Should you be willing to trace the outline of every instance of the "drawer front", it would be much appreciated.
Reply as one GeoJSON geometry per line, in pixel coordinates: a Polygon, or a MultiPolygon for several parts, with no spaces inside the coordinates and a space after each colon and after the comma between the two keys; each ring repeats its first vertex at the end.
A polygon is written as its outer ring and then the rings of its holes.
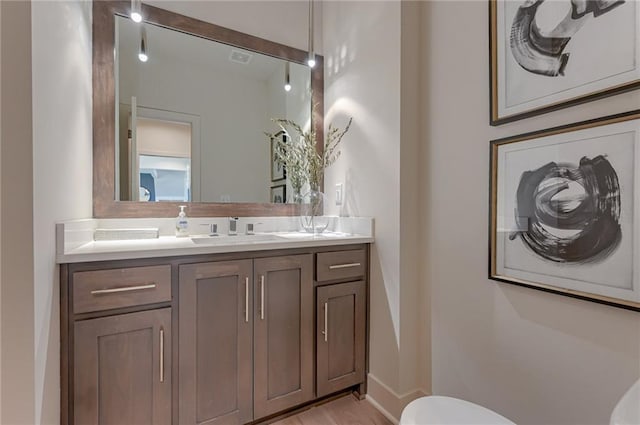
{"type": "Polygon", "coordinates": [[[316,273],[316,279],[318,282],[339,280],[364,277],[367,260],[365,250],[349,250],[347,251],[340,251],[320,253],[317,254],[316,273]]]}
{"type": "Polygon", "coordinates": [[[73,310],[76,314],[162,302],[171,300],[171,265],[162,265],[161,266],[139,267],[95,271],[77,272],[73,274],[73,310]]]}

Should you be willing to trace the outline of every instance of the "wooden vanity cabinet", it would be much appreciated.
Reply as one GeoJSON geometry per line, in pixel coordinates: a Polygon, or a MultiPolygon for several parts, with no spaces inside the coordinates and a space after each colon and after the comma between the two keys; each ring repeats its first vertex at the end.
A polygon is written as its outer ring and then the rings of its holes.
{"type": "Polygon", "coordinates": [[[317,317],[316,350],[317,397],[321,397],[364,382],[365,374],[365,352],[366,306],[365,281],[353,282],[317,287],[316,306],[317,317]]]}
{"type": "Polygon", "coordinates": [[[316,295],[316,383],[317,397],[322,397],[365,382],[366,356],[367,304],[366,275],[368,266],[366,249],[317,253],[316,263],[316,278],[317,282],[316,295]]]}
{"type": "Polygon", "coordinates": [[[311,254],[256,259],[254,263],[256,298],[254,334],[254,418],[264,417],[309,401],[314,398],[313,383],[313,342],[314,326],[313,301],[313,258],[311,254]]]}
{"type": "Polygon", "coordinates": [[[147,424],[162,425],[171,423],[171,308],[161,309],[80,321],[75,324],[75,377],[75,424],[147,424]]]}
{"type": "Polygon", "coordinates": [[[368,249],[365,244],[334,248],[327,247],[228,254],[206,254],[193,256],[67,264],[61,265],[61,424],[246,424],[274,416],[328,395],[351,389],[363,394],[365,379],[368,249]]]}
{"type": "Polygon", "coordinates": [[[183,425],[196,424],[243,424],[253,420],[253,314],[253,260],[238,260],[180,265],[179,277],[179,423],[183,425]]]}
{"type": "Polygon", "coordinates": [[[62,367],[61,423],[78,424],[145,424],[162,425],[171,423],[172,402],[172,341],[171,270],[170,265],[154,265],[146,267],[130,267],[99,270],[83,270],[83,266],[63,266],[61,283],[62,367]]]}
{"type": "Polygon", "coordinates": [[[285,410],[313,399],[313,270],[312,254],[180,265],[179,308],[179,410],[180,424],[243,424],[285,410]]]}

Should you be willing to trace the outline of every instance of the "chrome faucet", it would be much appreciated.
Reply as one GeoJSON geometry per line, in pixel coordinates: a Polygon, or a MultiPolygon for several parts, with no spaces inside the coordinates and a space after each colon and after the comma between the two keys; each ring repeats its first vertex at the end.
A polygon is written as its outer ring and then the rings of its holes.
{"type": "Polygon", "coordinates": [[[209,226],[209,236],[218,236],[217,229],[217,224],[213,223],[209,223],[211,224],[200,224],[203,226],[209,226]]]}
{"type": "Polygon", "coordinates": [[[236,217],[230,217],[229,220],[228,234],[229,236],[233,236],[237,235],[237,224],[238,218],[236,217]]]}

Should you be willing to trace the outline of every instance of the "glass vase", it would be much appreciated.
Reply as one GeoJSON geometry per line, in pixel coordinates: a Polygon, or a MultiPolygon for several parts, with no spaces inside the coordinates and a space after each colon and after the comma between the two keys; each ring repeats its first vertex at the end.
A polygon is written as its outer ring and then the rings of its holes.
{"type": "Polygon", "coordinates": [[[329,218],[323,215],[324,208],[326,201],[326,197],[323,192],[316,190],[311,190],[305,194],[300,196],[300,222],[302,230],[308,233],[315,234],[320,234],[326,230],[330,222],[329,218]]]}

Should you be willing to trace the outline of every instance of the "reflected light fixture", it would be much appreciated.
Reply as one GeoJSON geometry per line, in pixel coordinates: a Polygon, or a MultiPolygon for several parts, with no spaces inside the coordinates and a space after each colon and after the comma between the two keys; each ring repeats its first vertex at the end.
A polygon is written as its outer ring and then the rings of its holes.
{"type": "Polygon", "coordinates": [[[141,1],[142,0],[131,0],[131,11],[130,16],[133,22],[139,23],[142,22],[141,1]]]}
{"type": "Polygon", "coordinates": [[[288,62],[286,62],[285,67],[285,83],[284,87],[285,91],[289,92],[290,91],[292,87],[290,83],[290,63],[288,62]]]}
{"type": "Polygon", "coordinates": [[[309,0],[309,47],[308,58],[307,63],[310,68],[315,68],[316,62],[313,42],[314,40],[314,28],[313,23],[314,19],[313,0],[309,0]]]}
{"type": "Polygon", "coordinates": [[[147,49],[147,38],[146,31],[144,26],[141,27],[140,36],[140,47],[138,57],[141,62],[147,62],[148,58],[147,49]]]}

